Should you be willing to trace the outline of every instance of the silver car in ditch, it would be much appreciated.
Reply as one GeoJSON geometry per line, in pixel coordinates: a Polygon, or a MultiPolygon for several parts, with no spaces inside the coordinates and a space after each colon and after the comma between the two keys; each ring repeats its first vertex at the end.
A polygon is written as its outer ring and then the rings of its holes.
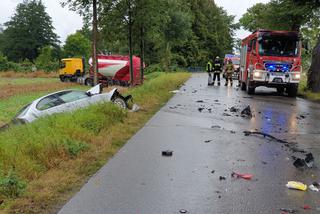
{"type": "Polygon", "coordinates": [[[87,91],[75,90],[65,90],[56,92],[42,97],[34,101],[20,110],[13,120],[13,124],[20,124],[29,123],[41,117],[54,114],[55,113],[67,112],[86,107],[93,104],[97,103],[106,102],[113,102],[117,105],[122,108],[128,108],[127,102],[132,96],[124,97],[115,89],[107,93],[102,93],[102,88],[100,84],[87,91]]]}

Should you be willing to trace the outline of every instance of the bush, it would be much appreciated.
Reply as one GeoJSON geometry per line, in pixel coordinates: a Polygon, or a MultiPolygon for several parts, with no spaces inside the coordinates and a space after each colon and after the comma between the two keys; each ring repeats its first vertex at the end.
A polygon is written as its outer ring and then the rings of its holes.
{"type": "Polygon", "coordinates": [[[1,194],[9,198],[14,198],[19,197],[26,187],[26,183],[20,179],[14,171],[12,168],[8,173],[8,175],[6,176],[1,176],[0,179],[0,194],[1,194]]]}
{"type": "Polygon", "coordinates": [[[152,65],[151,65],[147,67],[146,66],[145,73],[146,74],[156,72],[163,72],[165,70],[163,66],[160,64],[154,64],[152,65]]]}

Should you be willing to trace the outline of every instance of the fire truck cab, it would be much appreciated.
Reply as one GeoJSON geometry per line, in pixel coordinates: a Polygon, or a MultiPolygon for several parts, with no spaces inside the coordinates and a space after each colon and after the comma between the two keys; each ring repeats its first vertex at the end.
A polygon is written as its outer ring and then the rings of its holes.
{"type": "Polygon", "coordinates": [[[259,30],[242,40],[242,43],[240,61],[240,70],[239,81],[242,90],[246,90],[248,94],[255,94],[255,87],[264,86],[271,88],[276,88],[278,92],[283,94],[285,90],[289,96],[294,97],[297,95],[298,86],[300,79],[302,70],[301,59],[301,44],[298,32],[281,31],[259,30]]]}

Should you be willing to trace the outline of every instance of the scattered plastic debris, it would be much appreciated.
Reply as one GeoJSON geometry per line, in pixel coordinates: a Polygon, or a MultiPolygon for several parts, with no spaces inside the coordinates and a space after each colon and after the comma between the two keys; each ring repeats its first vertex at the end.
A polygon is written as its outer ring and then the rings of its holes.
{"type": "Polygon", "coordinates": [[[198,111],[201,113],[204,109],[205,108],[202,107],[198,108],[198,111]]]}
{"type": "Polygon", "coordinates": [[[313,182],[312,185],[316,186],[314,187],[320,188],[320,184],[318,182],[313,182]]]}
{"type": "Polygon", "coordinates": [[[287,213],[296,213],[297,211],[298,210],[284,208],[281,208],[280,211],[287,213]]]}
{"type": "Polygon", "coordinates": [[[310,153],[306,154],[306,155],[305,159],[304,159],[293,157],[295,160],[293,164],[296,168],[303,168],[305,167],[312,168],[314,164],[314,158],[312,153],[310,153]]]}
{"type": "Polygon", "coordinates": [[[207,140],[203,142],[208,143],[212,142],[212,140],[211,140],[207,140]]]}
{"type": "Polygon", "coordinates": [[[309,186],[309,189],[315,192],[319,192],[319,189],[315,186],[313,184],[309,186]]]}
{"type": "Polygon", "coordinates": [[[234,172],[232,172],[231,177],[236,178],[242,178],[246,180],[251,180],[253,176],[252,174],[242,174],[234,172]]]}
{"type": "Polygon", "coordinates": [[[231,112],[235,113],[239,111],[239,109],[235,107],[231,107],[230,109],[230,113],[231,112]]]}
{"type": "Polygon", "coordinates": [[[219,180],[221,181],[222,180],[226,180],[226,177],[222,176],[219,176],[219,180]]]}
{"type": "Polygon", "coordinates": [[[140,110],[141,109],[140,106],[136,105],[138,104],[133,104],[132,109],[128,112],[136,112],[140,110]]]}
{"type": "Polygon", "coordinates": [[[204,103],[204,101],[202,100],[199,100],[195,102],[199,103],[204,103]]]}
{"type": "Polygon", "coordinates": [[[215,129],[213,128],[221,129],[221,126],[215,125],[210,127],[212,128],[215,129]]]}
{"type": "Polygon", "coordinates": [[[224,116],[228,117],[233,116],[227,113],[223,113],[223,117],[224,116]]]}
{"type": "Polygon", "coordinates": [[[300,182],[292,181],[290,181],[286,184],[287,188],[297,190],[306,191],[308,187],[306,187],[308,186],[300,182]]]}
{"type": "Polygon", "coordinates": [[[248,106],[241,111],[241,116],[243,117],[252,118],[252,114],[250,106],[248,106]]]}
{"type": "Polygon", "coordinates": [[[211,174],[214,174],[215,172],[215,170],[213,170],[212,169],[211,174]]]}
{"type": "Polygon", "coordinates": [[[236,131],[231,130],[230,133],[232,134],[236,134],[236,131]]]}
{"type": "Polygon", "coordinates": [[[162,156],[166,156],[169,157],[173,155],[173,151],[169,150],[165,150],[167,151],[162,151],[162,156]]]}
{"type": "Polygon", "coordinates": [[[258,132],[244,131],[245,136],[256,135],[262,135],[264,137],[268,137],[276,141],[281,143],[288,144],[288,142],[277,138],[269,134],[262,132],[258,132]]]}
{"type": "Polygon", "coordinates": [[[310,210],[311,208],[312,207],[308,205],[304,205],[303,208],[305,210],[310,210]]]}
{"type": "Polygon", "coordinates": [[[169,92],[176,94],[180,92],[180,90],[174,90],[169,92]]]}
{"type": "Polygon", "coordinates": [[[183,213],[187,213],[187,210],[182,209],[178,212],[183,213]]]}

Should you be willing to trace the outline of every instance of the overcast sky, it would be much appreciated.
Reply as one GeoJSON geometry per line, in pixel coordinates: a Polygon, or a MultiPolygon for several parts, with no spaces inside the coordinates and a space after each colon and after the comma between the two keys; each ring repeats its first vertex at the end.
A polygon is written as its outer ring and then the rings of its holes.
{"type": "MultiPolygon", "coordinates": [[[[65,41],[68,34],[71,34],[82,27],[82,20],[80,16],[74,12],[68,10],[68,8],[62,8],[60,4],[61,0],[42,0],[46,8],[47,13],[52,17],[53,23],[54,28],[55,26],[55,31],[59,36],[61,41],[65,41]]],[[[223,7],[227,10],[228,14],[236,16],[236,22],[245,13],[248,8],[259,2],[267,3],[270,0],[214,0],[218,5],[223,7]]],[[[17,4],[22,2],[24,0],[0,0],[0,23],[7,22],[14,13],[17,4]]],[[[243,38],[250,33],[240,29],[237,33],[237,37],[243,38]]]]}
{"type": "MultiPolygon", "coordinates": [[[[82,18],[76,13],[71,11],[67,8],[62,8],[60,4],[61,0],[41,0],[46,7],[46,12],[52,17],[53,25],[55,28],[55,33],[59,36],[61,41],[65,41],[68,34],[71,34],[82,27],[82,18]]],[[[23,0],[0,0],[0,22],[1,24],[10,20],[10,17],[14,14],[17,4],[23,2],[23,0]]]]}
{"type": "MultiPolygon", "coordinates": [[[[227,11],[229,15],[235,15],[236,17],[236,21],[237,21],[241,18],[244,13],[246,13],[247,9],[253,6],[254,4],[259,3],[266,3],[270,1],[268,0],[215,0],[216,4],[219,6],[223,7],[227,11]]],[[[250,34],[251,33],[244,30],[238,30],[236,33],[237,37],[242,39],[246,37],[246,36],[250,34]]]]}

